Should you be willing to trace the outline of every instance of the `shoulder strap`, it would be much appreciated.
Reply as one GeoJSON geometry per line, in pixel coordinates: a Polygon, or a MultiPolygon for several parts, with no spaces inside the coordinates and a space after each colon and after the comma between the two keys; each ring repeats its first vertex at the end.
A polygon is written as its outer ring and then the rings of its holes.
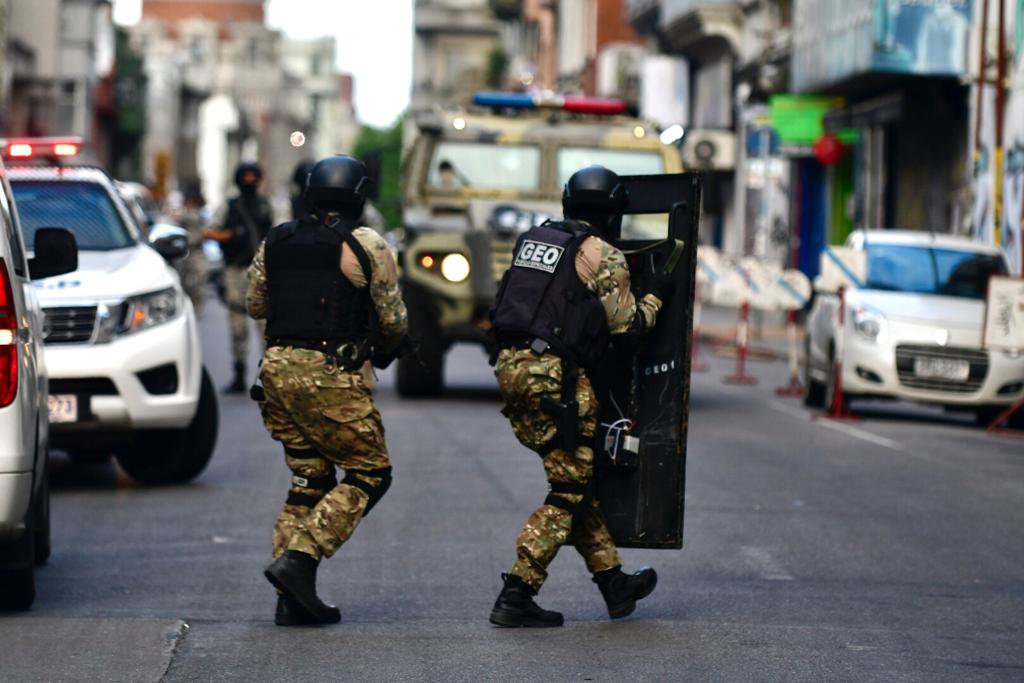
{"type": "Polygon", "coordinates": [[[372,280],[373,269],[371,259],[357,238],[354,236],[353,231],[358,225],[353,221],[344,221],[341,219],[336,219],[328,223],[324,223],[325,227],[335,233],[344,243],[348,245],[356,257],[367,283],[367,291],[369,291],[369,287],[372,280]]]}

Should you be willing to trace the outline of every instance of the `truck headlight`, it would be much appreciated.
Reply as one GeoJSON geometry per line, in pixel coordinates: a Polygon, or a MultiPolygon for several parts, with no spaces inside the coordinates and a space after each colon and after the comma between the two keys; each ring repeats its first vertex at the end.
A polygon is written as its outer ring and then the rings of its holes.
{"type": "Polygon", "coordinates": [[[116,337],[138,332],[173,320],[182,311],[178,292],[172,288],[132,297],[118,304],[106,304],[98,307],[98,320],[97,343],[110,342],[116,337]]]}
{"type": "Polygon", "coordinates": [[[452,253],[445,256],[441,261],[440,268],[442,276],[451,283],[460,283],[468,278],[470,271],[470,264],[468,260],[464,255],[457,253],[452,253]]]}
{"type": "Polygon", "coordinates": [[[875,310],[865,306],[860,306],[853,310],[853,320],[854,328],[860,336],[871,341],[877,341],[884,333],[887,322],[883,314],[875,310]]]}

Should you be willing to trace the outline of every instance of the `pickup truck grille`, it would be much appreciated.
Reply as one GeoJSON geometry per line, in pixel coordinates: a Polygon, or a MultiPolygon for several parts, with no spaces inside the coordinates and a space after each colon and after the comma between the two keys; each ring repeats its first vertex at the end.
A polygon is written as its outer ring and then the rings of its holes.
{"type": "Polygon", "coordinates": [[[98,307],[91,307],[65,307],[45,308],[43,312],[45,317],[45,330],[44,343],[49,344],[81,343],[90,341],[93,335],[98,307]]]}
{"type": "Polygon", "coordinates": [[[925,345],[899,345],[896,349],[896,363],[899,381],[904,386],[915,389],[956,393],[972,393],[978,391],[985,381],[989,367],[988,354],[982,350],[925,345]],[[967,379],[963,381],[939,378],[928,378],[915,376],[914,363],[916,358],[924,358],[968,362],[970,367],[967,379]]]}

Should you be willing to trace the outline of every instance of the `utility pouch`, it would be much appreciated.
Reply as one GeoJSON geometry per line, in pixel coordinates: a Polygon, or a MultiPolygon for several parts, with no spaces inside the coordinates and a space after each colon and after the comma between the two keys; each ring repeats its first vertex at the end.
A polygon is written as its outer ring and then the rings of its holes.
{"type": "Polygon", "coordinates": [[[541,409],[555,420],[557,432],[555,440],[559,447],[571,454],[575,452],[579,442],[578,423],[578,415],[579,403],[574,400],[564,403],[559,402],[549,396],[543,396],[540,401],[541,409]]]}
{"type": "Polygon", "coordinates": [[[640,438],[631,434],[634,424],[632,420],[626,419],[620,419],[611,424],[601,423],[599,433],[598,444],[611,463],[613,467],[621,469],[634,469],[638,466],[640,445],[640,438]]]}
{"type": "Polygon", "coordinates": [[[256,376],[252,385],[250,388],[249,393],[251,400],[262,403],[266,401],[266,397],[264,388],[261,377],[262,364],[262,360],[261,360],[257,369],[256,376]]]}

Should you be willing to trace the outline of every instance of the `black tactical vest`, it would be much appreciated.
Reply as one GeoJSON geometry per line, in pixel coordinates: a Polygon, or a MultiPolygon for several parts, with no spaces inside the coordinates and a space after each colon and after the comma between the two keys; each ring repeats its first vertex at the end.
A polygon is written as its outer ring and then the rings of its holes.
{"type": "Polygon", "coordinates": [[[238,196],[229,200],[227,214],[225,220],[225,227],[232,230],[235,234],[233,238],[221,246],[226,264],[247,267],[254,257],[259,244],[269,233],[273,223],[272,209],[269,202],[265,197],[255,195],[250,197],[238,196]]]}
{"type": "Polygon", "coordinates": [[[513,263],[504,276],[490,315],[494,333],[499,344],[539,338],[548,343],[553,351],[561,356],[573,358],[584,367],[592,367],[607,348],[609,333],[605,311],[597,296],[586,287],[577,275],[575,263],[578,250],[583,240],[592,234],[581,224],[573,221],[549,222],[528,231],[518,239],[513,254],[513,263]]]}
{"type": "Polygon", "coordinates": [[[371,332],[370,318],[372,314],[368,287],[356,288],[340,270],[342,246],[347,243],[356,255],[368,283],[372,274],[369,257],[352,234],[353,226],[327,225],[310,218],[280,225],[272,229],[266,239],[265,260],[267,279],[268,313],[266,335],[271,344],[300,346],[306,343],[311,347],[324,342],[331,350],[346,342],[364,345],[371,332]]]}

